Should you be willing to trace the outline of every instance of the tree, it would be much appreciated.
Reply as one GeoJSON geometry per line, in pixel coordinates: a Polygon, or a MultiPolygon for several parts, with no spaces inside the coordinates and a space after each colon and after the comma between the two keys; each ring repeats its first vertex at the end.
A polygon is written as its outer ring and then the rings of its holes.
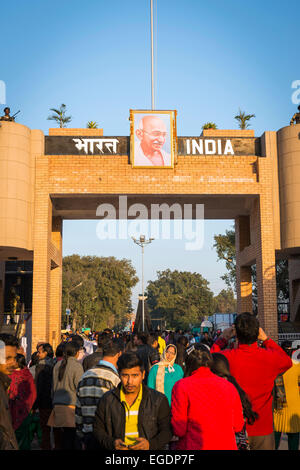
{"type": "Polygon", "coordinates": [[[245,129],[250,127],[249,121],[256,116],[254,115],[256,114],[252,114],[246,115],[247,114],[239,109],[239,114],[234,117],[238,122],[239,124],[239,128],[241,129],[245,129]]]}
{"type": "Polygon", "coordinates": [[[113,257],[102,257],[73,255],[63,258],[63,280],[62,319],[65,323],[65,309],[69,306],[72,312],[72,319],[75,320],[77,327],[85,325],[99,329],[110,327],[122,328],[127,323],[127,316],[131,309],[131,290],[138,281],[135,270],[132,266],[130,261],[125,259],[119,260],[113,257]],[[76,289],[72,290],[75,286],[79,286],[76,289]]]}
{"type": "Polygon", "coordinates": [[[66,105],[62,103],[59,109],[51,108],[50,107],[50,111],[53,111],[53,114],[47,117],[48,120],[52,120],[58,123],[60,128],[65,128],[68,123],[72,120],[72,117],[70,116],[66,116],[66,105]]]}
{"type": "Polygon", "coordinates": [[[217,125],[213,122],[209,122],[205,123],[202,127],[202,131],[204,129],[217,129],[217,125]]]}
{"type": "Polygon", "coordinates": [[[213,313],[213,294],[208,286],[209,282],[198,273],[176,271],[166,270],[157,272],[158,279],[155,281],[149,281],[147,288],[147,302],[149,307],[151,318],[164,317],[167,323],[170,328],[176,328],[189,329],[191,325],[199,324],[204,317],[213,313]]]}
{"type": "MultiPolygon", "coordinates": [[[[225,235],[221,234],[213,236],[215,241],[213,247],[217,250],[218,260],[226,260],[226,267],[228,272],[221,277],[225,282],[228,287],[233,288],[236,293],[236,261],[235,238],[235,229],[230,230],[226,230],[225,235]]],[[[288,264],[287,260],[276,260],[276,277],[277,299],[278,302],[287,302],[289,298],[289,281],[288,264]]],[[[251,265],[252,289],[252,296],[253,312],[257,311],[257,294],[256,271],[256,265],[251,265]]]]}
{"type": "Polygon", "coordinates": [[[215,302],[214,311],[216,313],[232,313],[236,312],[237,306],[236,301],[236,297],[235,299],[233,289],[229,288],[227,289],[223,289],[218,295],[214,297],[214,304],[215,302]]]}
{"type": "Polygon", "coordinates": [[[233,288],[236,292],[236,260],[235,237],[235,229],[226,230],[225,235],[223,234],[215,235],[214,238],[215,243],[214,243],[213,247],[216,248],[218,260],[225,260],[226,264],[227,273],[221,276],[221,279],[225,281],[226,285],[230,288],[233,288]]]}
{"type": "Polygon", "coordinates": [[[88,128],[97,129],[98,127],[98,126],[97,122],[93,121],[90,121],[88,122],[86,127],[88,128]]]}

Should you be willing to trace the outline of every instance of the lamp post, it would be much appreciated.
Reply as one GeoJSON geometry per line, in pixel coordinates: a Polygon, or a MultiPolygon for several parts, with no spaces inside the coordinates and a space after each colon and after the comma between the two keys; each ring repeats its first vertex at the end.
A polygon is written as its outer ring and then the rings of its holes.
{"type": "Polygon", "coordinates": [[[140,235],[140,237],[138,241],[135,237],[131,237],[134,242],[142,248],[142,329],[144,333],[144,246],[151,243],[154,239],[155,238],[151,238],[148,240],[147,241],[145,235],[140,235]]]}
{"type": "Polygon", "coordinates": [[[82,285],[84,281],[81,281],[79,284],[68,290],[67,299],[67,308],[69,311],[69,296],[70,292],[71,292],[82,285]]]}

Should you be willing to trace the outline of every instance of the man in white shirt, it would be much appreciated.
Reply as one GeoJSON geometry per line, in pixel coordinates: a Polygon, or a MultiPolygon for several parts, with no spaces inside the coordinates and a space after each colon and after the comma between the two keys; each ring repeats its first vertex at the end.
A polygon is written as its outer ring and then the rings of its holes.
{"type": "Polygon", "coordinates": [[[172,163],[170,154],[163,150],[162,148],[165,143],[167,134],[166,125],[158,116],[152,115],[146,115],[139,121],[139,127],[136,131],[136,135],[140,142],[138,143],[135,139],[135,143],[134,166],[171,166],[172,163]]]}

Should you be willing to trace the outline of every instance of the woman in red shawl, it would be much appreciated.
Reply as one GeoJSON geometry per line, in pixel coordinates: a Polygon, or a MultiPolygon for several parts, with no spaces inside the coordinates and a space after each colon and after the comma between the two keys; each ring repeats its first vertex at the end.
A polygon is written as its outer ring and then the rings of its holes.
{"type": "Polygon", "coordinates": [[[33,377],[26,364],[25,358],[22,354],[17,354],[17,358],[18,368],[13,371],[10,377],[11,381],[9,392],[9,404],[13,427],[15,431],[20,451],[21,450],[30,450],[30,442],[29,429],[31,418],[30,413],[36,398],[36,389],[33,377]]]}

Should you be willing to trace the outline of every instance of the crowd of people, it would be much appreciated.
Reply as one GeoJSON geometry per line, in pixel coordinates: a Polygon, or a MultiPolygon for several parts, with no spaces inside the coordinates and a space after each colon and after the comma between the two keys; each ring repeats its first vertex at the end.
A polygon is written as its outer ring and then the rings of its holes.
{"type": "Polygon", "coordinates": [[[299,449],[300,417],[299,379],[300,375],[300,349],[293,351],[290,341],[279,345],[267,336],[254,315],[245,312],[237,316],[233,326],[212,335],[208,332],[193,335],[182,330],[133,334],[129,332],[116,333],[109,329],[86,336],[77,332],[64,333],[55,352],[49,343],[39,343],[28,364],[16,338],[5,334],[0,334],[0,449],[30,450],[34,440],[44,450],[179,450],[278,450],[282,433],[287,433],[289,450],[299,449]]]}

